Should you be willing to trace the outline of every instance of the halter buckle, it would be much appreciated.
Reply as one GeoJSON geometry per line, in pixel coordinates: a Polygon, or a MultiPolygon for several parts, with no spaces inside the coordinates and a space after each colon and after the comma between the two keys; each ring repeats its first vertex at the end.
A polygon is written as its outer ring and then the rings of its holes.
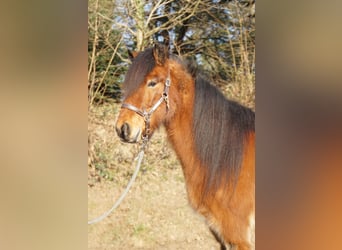
{"type": "Polygon", "coordinates": [[[165,91],[163,94],[163,98],[166,103],[167,110],[169,110],[169,100],[168,95],[165,91]]]}
{"type": "Polygon", "coordinates": [[[171,83],[170,84],[170,80],[168,77],[165,82],[165,86],[170,87],[171,83]]]}

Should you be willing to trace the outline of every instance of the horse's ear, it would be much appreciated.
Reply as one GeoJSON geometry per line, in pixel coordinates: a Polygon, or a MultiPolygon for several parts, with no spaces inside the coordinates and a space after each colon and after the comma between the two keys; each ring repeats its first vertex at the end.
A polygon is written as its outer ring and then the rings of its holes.
{"type": "Polygon", "coordinates": [[[153,55],[155,60],[158,65],[163,65],[165,62],[167,58],[168,60],[169,55],[169,51],[167,46],[157,43],[154,46],[153,51],[153,55]]]}
{"type": "Polygon", "coordinates": [[[128,50],[128,55],[130,60],[133,61],[133,60],[138,54],[138,52],[134,51],[128,50]]]}

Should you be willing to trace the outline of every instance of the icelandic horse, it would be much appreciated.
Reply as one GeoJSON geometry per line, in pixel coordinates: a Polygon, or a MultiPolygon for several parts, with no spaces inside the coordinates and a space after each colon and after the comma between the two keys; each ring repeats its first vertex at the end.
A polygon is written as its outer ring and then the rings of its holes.
{"type": "Polygon", "coordinates": [[[190,204],[196,211],[204,216],[209,227],[222,249],[232,248],[242,250],[255,249],[255,115],[253,111],[233,101],[227,100],[221,92],[198,73],[196,69],[175,55],[169,55],[168,49],[165,45],[156,44],[153,48],[149,48],[139,53],[133,58],[123,84],[123,103],[116,124],[116,132],[123,142],[135,143],[149,139],[157,128],[162,125],[166,128],[167,136],[180,161],[185,179],[188,198],[190,204]]]}

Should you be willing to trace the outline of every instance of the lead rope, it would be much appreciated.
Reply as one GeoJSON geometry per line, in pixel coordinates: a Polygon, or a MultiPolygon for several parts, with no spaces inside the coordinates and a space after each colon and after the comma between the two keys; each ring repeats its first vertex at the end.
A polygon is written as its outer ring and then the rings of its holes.
{"type": "Polygon", "coordinates": [[[143,159],[144,155],[144,152],[148,142],[148,136],[147,138],[143,140],[143,145],[142,143],[141,149],[138,155],[138,156],[133,160],[138,162],[137,163],[136,168],[126,188],[122,193],[121,195],[114,204],[108,211],[104,213],[100,216],[96,218],[89,221],[88,220],[88,225],[94,224],[99,222],[101,221],[110,215],[121,203],[127,194],[134,182],[140,169],[141,163],[143,159]]]}

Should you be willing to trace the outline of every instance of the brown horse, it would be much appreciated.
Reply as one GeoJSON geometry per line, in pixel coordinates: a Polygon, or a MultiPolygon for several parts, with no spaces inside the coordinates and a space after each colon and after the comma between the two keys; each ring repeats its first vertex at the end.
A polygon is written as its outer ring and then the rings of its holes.
{"type": "Polygon", "coordinates": [[[129,69],[123,85],[124,101],[116,125],[117,132],[123,141],[133,143],[149,139],[155,130],[161,125],[165,126],[169,140],[173,147],[181,163],[186,183],[188,198],[191,205],[195,210],[204,216],[212,232],[221,245],[221,249],[232,247],[242,250],[249,249],[254,249],[255,213],[255,116],[253,111],[235,102],[227,100],[224,96],[192,67],[174,55],[169,55],[167,47],[156,44],[154,48],[149,48],[137,55],[129,69]]]}

